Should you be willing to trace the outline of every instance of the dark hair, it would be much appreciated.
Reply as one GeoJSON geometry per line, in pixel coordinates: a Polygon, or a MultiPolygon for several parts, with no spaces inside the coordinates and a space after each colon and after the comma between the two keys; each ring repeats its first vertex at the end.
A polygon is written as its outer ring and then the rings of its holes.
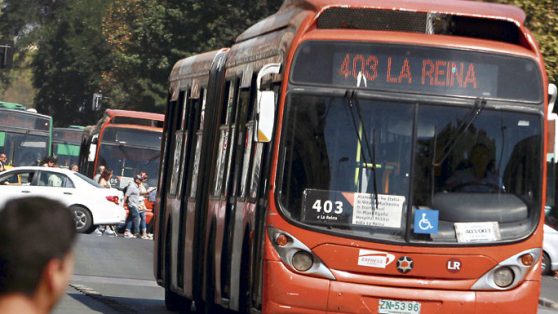
{"type": "Polygon", "coordinates": [[[113,173],[113,170],[106,169],[101,173],[100,178],[102,178],[108,181],[110,177],[113,173]]]}
{"type": "Polygon", "coordinates": [[[30,296],[34,294],[45,267],[50,260],[63,258],[70,252],[76,237],[75,221],[71,211],[60,202],[42,197],[27,197],[8,201],[0,212],[0,295],[16,293],[22,293],[30,296]]]}

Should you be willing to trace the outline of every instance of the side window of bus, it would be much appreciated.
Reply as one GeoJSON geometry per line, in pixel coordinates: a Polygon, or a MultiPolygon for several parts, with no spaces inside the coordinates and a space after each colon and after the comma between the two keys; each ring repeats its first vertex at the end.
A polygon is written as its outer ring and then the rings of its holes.
{"type": "Polygon", "coordinates": [[[243,198],[247,196],[248,192],[248,172],[250,168],[251,159],[252,155],[254,126],[253,115],[255,92],[255,75],[250,89],[245,91],[245,93],[241,99],[241,115],[239,121],[242,129],[240,130],[239,135],[243,141],[243,146],[239,146],[243,154],[241,167],[240,184],[239,183],[240,190],[238,196],[243,198]]]}
{"type": "MultiPolygon", "coordinates": [[[[181,169],[179,174],[178,185],[178,197],[181,198],[184,193],[186,183],[184,178],[187,178],[190,171],[190,161],[189,154],[191,150],[191,142],[193,141],[193,137],[191,135],[194,128],[195,117],[194,116],[196,111],[192,108],[193,100],[189,98],[190,94],[189,92],[184,95],[183,104],[181,123],[181,131],[183,138],[182,150],[180,164],[181,169]]],[[[189,91],[189,87],[185,89],[189,91]]]]}
{"type": "Polygon", "coordinates": [[[180,91],[178,102],[174,102],[172,108],[173,112],[171,121],[172,125],[170,129],[173,133],[169,134],[171,142],[171,148],[172,164],[171,168],[172,170],[169,193],[172,196],[176,196],[178,188],[178,183],[181,171],[182,147],[184,135],[182,127],[183,125],[185,101],[185,91],[180,91]]]}
{"type": "Polygon", "coordinates": [[[191,185],[189,197],[195,198],[197,190],[197,181],[199,170],[199,166],[201,154],[201,148],[203,133],[203,128],[204,118],[206,99],[206,94],[205,89],[200,90],[201,100],[201,105],[198,100],[196,105],[201,107],[199,119],[199,125],[196,131],[195,136],[195,140],[194,161],[189,182],[191,185]]]}
{"type": "Polygon", "coordinates": [[[232,103],[229,103],[230,95],[232,92],[234,95],[234,85],[232,81],[227,81],[225,87],[225,91],[224,95],[226,96],[222,101],[222,109],[219,126],[219,135],[218,152],[215,169],[216,169],[213,185],[213,196],[218,197],[224,195],[224,179],[225,169],[228,153],[229,155],[231,145],[230,138],[230,126],[227,122],[229,114],[232,112],[232,103]]]}
{"type": "Polygon", "coordinates": [[[234,166],[237,144],[237,128],[236,124],[237,118],[237,111],[240,95],[240,79],[236,78],[233,82],[233,87],[229,88],[229,93],[227,101],[227,113],[225,123],[227,126],[229,137],[228,143],[230,144],[228,148],[226,160],[224,179],[224,186],[221,195],[226,196],[234,195],[233,184],[233,176],[235,172],[234,166]]]}

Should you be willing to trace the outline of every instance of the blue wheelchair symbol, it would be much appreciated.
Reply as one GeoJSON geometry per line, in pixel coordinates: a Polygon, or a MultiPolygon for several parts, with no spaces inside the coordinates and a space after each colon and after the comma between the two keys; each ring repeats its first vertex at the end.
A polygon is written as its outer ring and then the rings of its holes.
{"type": "Polygon", "coordinates": [[[418,234],[438,234],[438,214],[439,214],[437,210],[428,210],[422,209],[420,210],[416,210],[414,216],[414,232],[418,234]]]}

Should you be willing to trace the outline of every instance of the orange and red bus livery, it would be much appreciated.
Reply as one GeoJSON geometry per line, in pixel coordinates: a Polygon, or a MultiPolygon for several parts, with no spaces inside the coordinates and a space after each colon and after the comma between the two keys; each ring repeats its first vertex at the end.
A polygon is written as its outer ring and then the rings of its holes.
{"type": "Polygon", "coordinates": [[[524,25],[525,13],[512,6],[465,1],[287,0],[278,12],[241,33],[232,47],[197,55],[178,61],[171,74],[156,211],[154,272],[158,283],[164,287],[167,308],[213,312],[220,307],[245,313],[536,313],[538,303],[545,181],[545,141],[548,85],[540,50],[524,25]]]}

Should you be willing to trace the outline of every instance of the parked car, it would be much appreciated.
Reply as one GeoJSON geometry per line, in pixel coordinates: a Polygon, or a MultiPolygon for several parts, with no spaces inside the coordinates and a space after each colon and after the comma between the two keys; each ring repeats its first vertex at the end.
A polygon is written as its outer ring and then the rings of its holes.
{"type": "Polygon", "coordinates": [[[79,173],[73,172],[67,169],[32,166],[18,167],[0,173],[0,208],[9,199],[28,196],[41,196],[59,200],[71,209],[75,213],[76,230],[81,233],[88,233],[94,230],[97,225],[112,224],[118,224],[124,222],[126,215],[123,206],[123,193],[116,189],[109,189],[103,188],[94,181],[79,173]]]}
{"type": "Polygon", "coordinates": [[[542,266],[542,274],[550,274],[554,271],[558,271],[558,230],[546,224],[544,226],[543,255],[542,266]]]}

